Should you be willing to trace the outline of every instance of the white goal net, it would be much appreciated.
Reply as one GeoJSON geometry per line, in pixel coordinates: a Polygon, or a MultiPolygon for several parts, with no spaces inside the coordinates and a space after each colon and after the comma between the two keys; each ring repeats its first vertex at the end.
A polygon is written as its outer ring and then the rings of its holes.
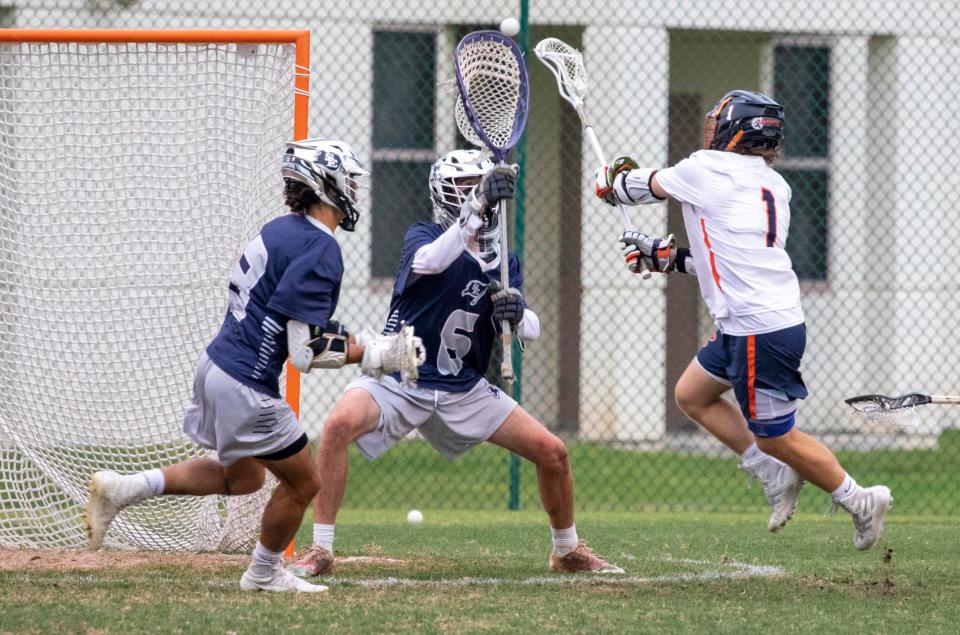
{"type": "MultiPolygon", "coordinates": [[[[243,245],[265,221],[283,211],[279,168],[284,142],[292,137],[296,48],[289,44],[21,43],[0,43],[0,547],[72,548],[86,544],[81,515],[91,472],[106,468],[126,474],[175,462],[203,453],[181,433],[182,411],[191,398],[193,368],[203,348],[216,333],[226,309],[228,275],[243,245]]],[[[111,528],[105,544],[121,548],[234,551],[248,549],[258,531],[260,513],[269,491],[246,497],[161,497],[122,512],[111,528]]]]}

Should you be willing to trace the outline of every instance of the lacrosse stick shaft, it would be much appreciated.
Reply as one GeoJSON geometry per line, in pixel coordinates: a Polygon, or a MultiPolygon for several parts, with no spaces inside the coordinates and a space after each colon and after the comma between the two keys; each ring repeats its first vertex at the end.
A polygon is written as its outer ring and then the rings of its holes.
{"type": "Polygon", "coordinates": [[[960,396],[953,396],[931,395],[930,397],[932,405],[933,404],[960,405],[960,396]]]}
{"type": "MultiPolygon", "coordinates": [[[[585,133],[598,161],[602,164],[606,165],[607,160],[601,148],[592,126],[584,122],[585,133]]],[[[633,228],[623,204],[618,201],[617,206],[621,219],[624,231],[631,231],[633,228]]]]}
{"type": "MultiPolygon", "coordinates": [[[[509,289],[509,258],[507,233],[505,201],[501,199],[498,203],[498,221],[501,229],[500,236],[500,270],[501,284],[504,290],[509,289]]],[[[501,320],[503,353],[501,367],[502,380],[506,384],[510,384],[515,380],[512,356],[512,330],[508,320],[501,320]]]]}

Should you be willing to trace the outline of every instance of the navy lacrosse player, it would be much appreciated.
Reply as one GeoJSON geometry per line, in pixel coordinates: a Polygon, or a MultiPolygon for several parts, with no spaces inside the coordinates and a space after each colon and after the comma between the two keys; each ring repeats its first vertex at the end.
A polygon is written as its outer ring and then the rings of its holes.
{"type": "Polygon", "coordinates": [[[653,238],[632,230],[620,236],[629,269],[638,273],[679,271],[697,276],[702,295],[718,328],[687,368],[675,387],[676,402],[684,412],[742,458],[740,468],[763,483],[772,512],[767,528],[776,532],[792,517],[804,479],[831,494],[835,505],[850,512],[855,526],[854,544],[857,549],[869,549],[881,534],[884,516],[892,501],[890,489],[884,486],[862,487],[843,469],[832,452],[813,437],[794,428],[798,402],[809,394],[799,371],[807,337],[797,278],[785,248],[790,221],[791,187],[770,166],[778,156],[783,137],[784,108],[765,95],[737,89],[723,96],[704,119],[704,148],[672,167],[661,170],[641,167],[625,156],[597,170],[597,195],[606,202],[631,205],[657,203],[671,197],[681,202],[690,249],[674,247],[673,237],[653,238]],[[732,388],[740,410],[721,397],[732,388]]]}
{"type": "Polygon", "coordinates": [[[288,355],[301,372],[359,362],[366,373],[374,377],[399,370],[407,378],[416,377],[416,341],[409,329],[389,337],[365,338],[369,346],[359,346],[334,319],[343,272],[342,254],[333,232],[338,226],[352,232],[359,217],[358,207],[365,171],[349,146],[341,141],[315,139],[288,143],[282,166],[285,201],[291,212],[265,224],[243,251],[228,281],[229,305],[220,331],[198,360],[193,398],[184,415],[183,431],[201,447],[216,451],[216,458],[196,457],[180,463],[127,476],[105,471],[93,474],[86,518],[91,548],[99,548],[114,517],[124,508],[157,495],[244,495],[261,489],[267,469],[280,481],[263,513],[260,538],[255,547],[251,564],[240,580],[242,590],[319,592],[326,587],[307,583],[282,569],[282,551],[293,537],[318,484],[305,433],[288,404],[280,397],[278,379],[288,355]]]}
{"type": "Polygon", "coordinates": [[[406,233],[385,331],[390,332],[411,323],[422,340],[427,353],[416,387],[405,386],[394,377],[378,382],[364,375],[349,385],[327,419],[317,452],[320,489],[314,503],[314,545],[301,553],[290,568],[296,575],[313,576],[333,570],[334,522],[346,488],[348,445],[354,442],[368,460],[378,457],[415,429],[442,455],[453,459],[485,440],[511,451],[536,464],[541,499],[552,528],[554,549],[550,557],[551,570],[622,572],[596,555],[577,536],[574,520],[573,484],[566,446],[506,394],[483,378],[498,335],[500,320],[508,320],[521,340],[535,340],[540,333],[539,318],[524,304],[522,267],[514,254],[508,256],[510,288],[505,290],[497,283],[503,254],[499,253],[499,228],[495,208],[498,201],[513,197],[516,167],[497,167],[473,150],[449,152],[432,166],[429,184],[436,222],[414,223],[406,233]]]}

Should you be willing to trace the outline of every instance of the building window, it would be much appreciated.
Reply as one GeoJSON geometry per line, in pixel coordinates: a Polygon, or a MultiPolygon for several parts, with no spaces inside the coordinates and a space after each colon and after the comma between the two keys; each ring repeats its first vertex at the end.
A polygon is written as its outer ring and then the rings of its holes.
{"type": "Polygon", "coordinates": [[[392,278],[398,264],[405,230],[412,223],[433,218],[427,183],[430,166],[434,160],[436,83],[436,34],[431,31],[374,31],[372,171],[371,215],[372,237],[371,277],[376,278],[392,278]]]}
{"type": "Polygon", "coordinates": [[[773,48],[773,96],[784,106],[786,114],[785,139],[782,158],[776,167],[792,188],[790,232],[786,246],[796,273],[801,280],[822,281],[827,279],[827,267],[829,196],[830,46],[779,44],[773,48]]]}

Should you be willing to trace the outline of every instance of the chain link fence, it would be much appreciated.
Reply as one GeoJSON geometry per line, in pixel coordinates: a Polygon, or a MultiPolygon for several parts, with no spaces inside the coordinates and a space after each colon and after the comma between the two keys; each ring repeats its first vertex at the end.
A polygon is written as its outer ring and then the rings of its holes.
{"type": "MultiPolygon", "coordinates": [[[[555,36],[583,51],[591,81],[588,109],[603,148],[655,167],[673,164],[700,147],[703,115],[727,90],[742,88],[767,92],[787,108],[787,139],[777,168],[793,188],[792,221],[787,247],[800,280],[809,336],[803,370],[811,395],[800,407],[798,425],[838,451],[847,469],[863,483],[887,482],[895,492],[899,512],[957,514],[960,444],[956,413],[948,406],[926,406],[901,422],[857,419],[842,400],[860,393],[960,392],[960,309],[958,298],[960,228],[953,221],[960,157],[946,141],[959,137],[960,119],[953,112],[960,79],[960,4],[921,0],[906,7],[891,1],[784,1],[734,9],[720,0],[608,3],[603,7],[585,0],[454,2],[419,0],[298,3],[255,0],[14,0],[1,9],[3,26],[23,28],[308,28],[312,30],[310,134],[343,138],[354,146],[372,169],[370,202],[355,234],[339,233],[347,270],[337,317],[354,328],[380,328],[384,322],[403,235],[408,224],[432,217],[426,177],[437,156],[463,144],[454,125],[453,48],[464,33],[516,16],[523,23],[532,98],[524,149],[512,158],[523,163],[523,197],[511,211],[516,221],[511,244],[523,247],[527,300],[541,318],[543,335],[523,353],[519,394],[525,408],[569,443],[581,510],[680,509],[761,510],[762,493],[746,491],[729,451],[686,419],[673,402],[673,384],[713,330],[694,279],[679,274],[642,281],[625,270],[617,247],[618,217],[592,196],[594,159],[583,139],[577,114],[559,97],[553,77],[531,53],[541,38],[555,36]]],[[[357,507],[536,507],[535,473],[496,448],[481,447],[451,465],[413,438],[371,464],[353,453],[346,505],[357,507]]],[[[302,420],[313,435],[321,435],[325,416],[356,370],[311,374],[303,381],[302,420]]],[[[672,204],[632,208],[633,222],[648,234],[674,233],[687,244],[679,209],[672,204]]]]}

